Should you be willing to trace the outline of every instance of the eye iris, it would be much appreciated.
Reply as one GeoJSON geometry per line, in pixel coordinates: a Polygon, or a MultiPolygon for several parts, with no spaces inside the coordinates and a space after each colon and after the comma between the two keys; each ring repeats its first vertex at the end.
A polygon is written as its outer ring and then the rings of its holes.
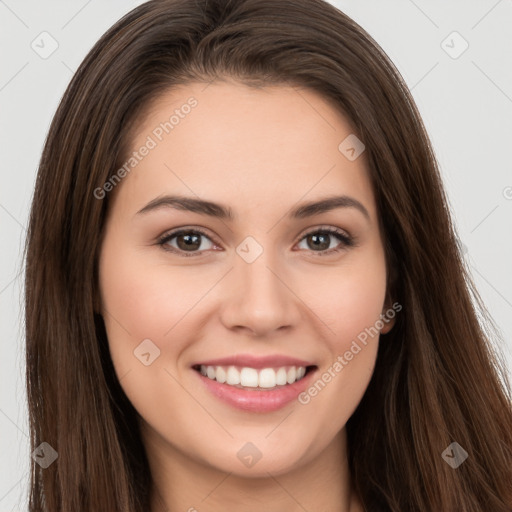
{"type": "Polygon", "coordinates": [[[177,236],[177,244],[179,248],[183,250],[196,249],[200,248],[200,239],[201,235],[193,234],[182,234],[177,236]],[[185,244],[180,243],[181,240],[185,244]]]}
{"type": "Polygon", "coordinates": [[[324,250],[329,248],[330,242],[329,238],[330,234],[321,233],[323,234],[314,234],[308,235],[308,241],[314,240],[314,245],[312,246],[317,249],[324,250]],[[322,241],[319,242],[320,239],[323,239],[323,243],[322,241]]]}

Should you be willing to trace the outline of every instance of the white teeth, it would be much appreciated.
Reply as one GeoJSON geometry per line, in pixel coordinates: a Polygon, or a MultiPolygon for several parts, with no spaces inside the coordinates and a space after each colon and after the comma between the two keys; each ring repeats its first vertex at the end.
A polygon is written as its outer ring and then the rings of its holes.
{"type": "Polygon", "coordinates": [[[216,369],[216,373],[215,377],[218,382],[222,383],[226,382],[227,379],[226,372],[222,367],[217,367],[216,369]]]}
{"type": "Polygon", "coordinates": [[[289,367],[271,368],[266,368],[259,370],[248,367],[238,368],[234,366],[225,367],[221,366],[209,366],[201,365],[200,370],[201,374],[212,380],[216,380],[221,383],[239,387],[262,388],[268,389],[293,383],[303,378],[306,372],[306,368],[302,366],[298,367],[293,366],[289,367]]]}
{"type": "Polygon", "coordinates": [[[230,385],[236,385],[240,384],[240,373],[234,366],[230,366],[227,371],[227,378],[226,383],[230,385]]]}
{"type": "Polygon", "coordinates": [[[256,369],[243,367],[240,373],[240,385],[247,387],[258,387],[258,373],[256,369]]]}
{"type": "MultiPolygon", "coordinates": [[[[279,368],[279,369],[276,373],[276,384],[279,385],[283,385],[287,384],[287,373],[286,368],[279,368]]],[[[305,374],[305,369],[304,372],[305,374]]]]}
{"type": "MultiPolygon", "coordinates": [[[[276,373],[273,369],[269,368],[260,370],[258,381],[259,387],[266,388],[271,388],[276,386],[276,379],[277,381],[276,373]]],[[[243,380],[242,383],[243,385],[243,380]]]]}

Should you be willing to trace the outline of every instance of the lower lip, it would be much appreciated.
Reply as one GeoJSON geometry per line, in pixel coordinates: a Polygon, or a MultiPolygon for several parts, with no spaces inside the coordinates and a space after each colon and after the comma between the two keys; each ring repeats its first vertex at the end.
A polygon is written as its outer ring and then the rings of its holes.
{"type": "Polygon", "coordinates": [[[208,390],[219,399],[232,406],[239,409],[252,412],[268,412],[279,410],[292,401],[309,386],[315,372],[316,368],[307,373],[303,378],[296,382],[274,390],[268,390],[260,391],[248,388],[247,390],[234,387],[208,378],[197,371],[193,370],[200,378],[208,390]]]}

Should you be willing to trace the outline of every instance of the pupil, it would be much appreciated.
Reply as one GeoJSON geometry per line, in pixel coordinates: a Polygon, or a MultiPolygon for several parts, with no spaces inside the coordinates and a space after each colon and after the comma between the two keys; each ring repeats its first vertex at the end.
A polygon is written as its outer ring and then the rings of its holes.
{"type": "Polygon", "coordinates": [[[313,234],[315,235],[310,235],[310,239],[314,239],[314,246],[317,248],[324,249],[328,249],[329,247],[329,238],[328,236],[324,234],[319,235],[317,234],[313,234]],[[325,242],[316,243],[323,238],[325,242]]]}
{"type": "Polygon", "coordinates": [[[186,235],[182,235],[178,237],[177,241],[180,248],[181,249],[199,248],[200,244],[200,238],[198,235],[192,234],[193,235],[188,234],[186,235]],[[182,244],[179,242],[181,241],[185,242],[182,244]]]}

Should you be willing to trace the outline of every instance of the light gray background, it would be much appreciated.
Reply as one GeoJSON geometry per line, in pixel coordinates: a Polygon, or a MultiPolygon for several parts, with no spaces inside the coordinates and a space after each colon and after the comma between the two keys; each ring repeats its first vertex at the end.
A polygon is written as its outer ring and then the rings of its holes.
{"type": "MultiPolygon", "coordinates": [[[[512,0],[449,1],[443,0],[338,0],[333,3],[365,28],[391,57],[412,91],[436,151],[455,220],[466,251],[466,259],[482,297],[506,341],[500,347],[512,369],[512,276],[510,270],[512,259],[512,166],[510,152],[512,142],[512,0]],[[456,30],[470,46],[458,58],[453,58],[463,47],[464,42],[451,34],[456,30]]],[[[21,252],[25,237],[29,209],[40,152],[55,109],[74,71],[92,46],[108,27],[142,1],[98,0],[35,1],[0,0],[0,120],[1,178],[0,185],[0,318],[2,329],[0,368],[0,512],[26,509],[29,450],[24,382],[23,283],[21,252]],[[50,39],[41,42],[45,30],[59,43],[56,51],[45,60],[30,47],[32,42],[49,49],[50,39]]]]}

